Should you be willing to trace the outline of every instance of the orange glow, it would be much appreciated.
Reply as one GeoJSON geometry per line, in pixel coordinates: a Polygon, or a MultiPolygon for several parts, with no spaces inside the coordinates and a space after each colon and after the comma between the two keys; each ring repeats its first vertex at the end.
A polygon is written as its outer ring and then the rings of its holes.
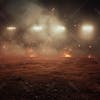
{"type": "Polygon", "coordinates": [[[33,50],[32,48],[28,48],[26,52],[27,56],[31,58],[36,57],[36,55],[33,50]]]}
{"type": "Polygon", "coordinates": [[[64,57],[69,58],[73,57],[69,54],[64,54],[64,57]]]}

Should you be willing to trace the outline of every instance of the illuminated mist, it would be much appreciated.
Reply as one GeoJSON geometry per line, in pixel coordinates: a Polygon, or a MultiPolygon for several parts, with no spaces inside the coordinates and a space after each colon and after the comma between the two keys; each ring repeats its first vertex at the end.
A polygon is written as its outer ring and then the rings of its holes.
{"type": "MultiPolygon", "coordinates": [[[[95,41],[91,42],[92,41],[88,39],[94,38],[94,33],[92,32],[93,33],[89,32],[92,31],[91,27],[95,28],[92,26],[84,26],[82,31],[79,30],[82,29],[79,24],[79,27],[78,25],[79,31],[80,32],[75,33],[73,29],[70,31],[68,25],[67,27],[67,22],[64,21],[59,15],[59,13],[56,8],[52,7],[53,8],[48,9],[42,6],[42,4],[37,0],[34,1],[34,2],[30,0],[19,0],[21,1],[15,0],[9,0],[9,2],[4,7],[6,12],[10,17],[9,21],[3,26],[3,29],[0,36],[0,49],[1,55],[5,54],[6,55],[20,55],[33,57],[38,56],[46,56],[50,57],[55,56],[62,56],[68,55],[66,56],[81,55],[89,54],[89,52],[96,52],[97,49],[93,48],[94,51],[90,50],[89,45],[90,45],[93,47],[95,47],[90,44],[94,44],[95,41]]],[[[73,28],[77,28],[77,25],[73,25],[76,27],[73,28]]]]}
{"type": "Polygon", "coordinates": [[[63,22],[61,21],[57,15],[57,13],[56,11],[54,15],[54,11],[52,8],[51,11],[50,11],[35,3],[34,4],[30,2],[24,1],[24,5],[22,7],[21,1],[19,7],[20,8],[17,8],[18,2],[16,2],[16,6],[13,5],[13,3],[9,3],[6,7],[7,12],[12,16],[14,20],[13,23],[8,24],[6,28],[3,31],[3,33],[1,39],[2,43],[1,44],[1,51],[2,53],[8,55],[6,54],[21,55],[26,55],[33,56],[31,55],[48,56],[54,56],[58,55],[61,51],[61,49],[65,46],[63,45],[67,37],[67,31],[66,27],[65,27],[63,22]],[[21,28],[23,29],[20,29],[21,28]]]}

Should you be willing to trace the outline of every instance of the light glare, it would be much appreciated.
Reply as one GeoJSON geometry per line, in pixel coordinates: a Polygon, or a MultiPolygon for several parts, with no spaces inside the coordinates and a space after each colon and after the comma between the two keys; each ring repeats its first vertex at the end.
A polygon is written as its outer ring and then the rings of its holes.
{"type": "Polygon", "coordinates": [[[16,27],[11,26],[9,27],[5,28],[10,31],[16,30],[16,27]]]}
{"type": "Polygon", "coordinates": [[[64,54],[64,57],[66,58],[70,58],[73,57],[69,54],[64,54]]]}
{"type": "Polygon", "coordinates": [[[53,29],[52,30],[57,33],[61,33],[65,31],[67,29],[63,26],[59,25],[55,26],[57,25],[53,26],[53,29]]]}
{"type": "Polygon", "coordinates": [[[83,27],[82,25],[82,30],[83,32],[87,32],[88,33],[93,32],[94,28],[92,25],[84,25],[83,27]]]}
{"type": "Polygon", "coordinates": [[[43,30],[43,27],[39,25],[35,25],[35,27],[34,25],[32,29],[37,32],[39,32],[43,30]]]}
{"type": "Polygon", "coordinates": [[[86,24],[82,26],[81,29],[81,35],[80,33],[81,37],[82,38],[88,40],[90,40],[94,38],[94,26],[92,25],[86,24]]]}

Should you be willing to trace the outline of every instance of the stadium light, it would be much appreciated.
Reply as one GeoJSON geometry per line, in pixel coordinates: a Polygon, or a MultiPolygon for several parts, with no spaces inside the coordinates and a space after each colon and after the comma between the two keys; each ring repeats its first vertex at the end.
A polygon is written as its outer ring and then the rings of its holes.
{"type": "Polygon", "coordinates": [[[32,28],[33,31],[38,32],[42,31],[43,30],[43,26],[39,25],[34,25],[32,28]]]}
{"type": "Polygon", "coordinates": [[[81,29],[81,38],[89,40],[93,38],[94,34],[94,26],[89,24],[86,24],[82,26],[81,29]]]}
{"type": "Polygon", "coordinates": [[[8,26],[6,29],[9,31],[12,31],[16,30],[16,27],[12,26],[8,26]]]}

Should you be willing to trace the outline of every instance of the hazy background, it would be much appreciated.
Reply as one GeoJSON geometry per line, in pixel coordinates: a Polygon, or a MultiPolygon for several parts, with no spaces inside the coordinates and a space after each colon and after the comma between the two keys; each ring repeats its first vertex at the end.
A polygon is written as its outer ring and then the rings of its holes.
{"type": "Polygon", "coordinates": [[[100,54],[100,49],[99,45],[100,39],[100,34],[99,25],[100,17],[99,2],[95,0],[96,1],[86,0],[59,0],[1,0],[0,3],[0,48],[1,53],[3,52],[6,54],[20,54],[22,55],[34,53],[35,54],[50,56],[60,54],[65,51],[70,52],[74,55],[76,55],[93,54],[97,55],[100,54]],[[96,27],[95,32],[95,36],[93,40],[89,41],[87,41],[80,39],[78,35],[80,31],[80,26],[84,21],[87,22],[91,22],[96,27]],[[42,24],[46,26],[47,27],[51,27],[56,23],[66,26],[66,31],[61,34],[54,34],[49,28],[44,31],[36,33],[31,30],[31,27],[36,24],[42,24]],[[7,26],[15,26],[17,27],[16,31],[12,32],[8,32],[6,29],[7,26]],[[89,48],[89,45],[93,46],[92,47],[91,51],[89,48]]]}

